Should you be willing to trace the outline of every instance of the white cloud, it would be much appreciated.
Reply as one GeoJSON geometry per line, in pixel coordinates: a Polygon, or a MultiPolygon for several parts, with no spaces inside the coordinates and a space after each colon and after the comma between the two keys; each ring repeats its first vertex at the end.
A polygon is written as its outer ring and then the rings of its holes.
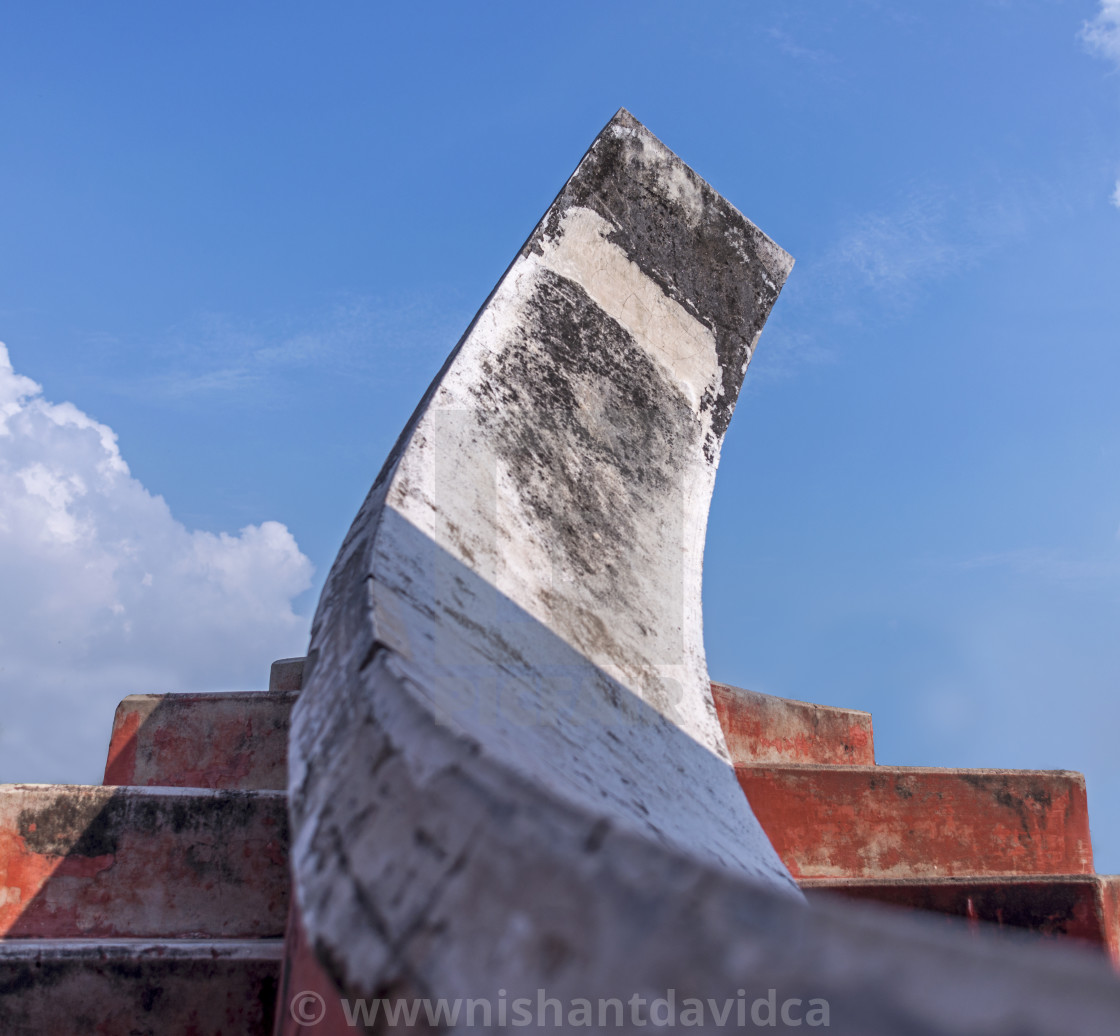
{"type": "Polygon", "coordinates": [[[1101,0],[1100,9],[1095,18],[1083,24],[1080,37],[1090,52],[1115,63],[1120,67],[1120,0],[1101,0]]]}
{"type": "Polygon", "coordinates": [[[971,557],[954,563],[954,567],[964,570],[1000,568],[1028,578],[1054,583],[1086,587],[1102,584],[1113,585],[1120,574],[1120,559],[1110,553],[1101,552],[1095,557],[1074,557],[1060,551],[1037,548],[1024,548],[971,557]]]}
{"type": "Polygon", "coordinates": [[[292,612],[292,599],[310,586],[312,567],[285,526],[273,520],[247,526],[235,535],[188,530],[173,517],[167,504],[131,476],[112,431],[69,403],[48,403],[37,383],[14,372],[6,348],[0,343],[0,781],[94,781],[100,778],[115,701],[129,693],[219,689],[223,687],[264,688],[271,659],[303,652],[308,620],[292,612]]]}
{"type": "Polygon", "coordinates": [[[789,33],[776,26],[771,28],[766,32],[774,41],[780,52],[793,59],[814,62],[820,62],[829,60],[830,56],[824,51],[805,46],[789,33]]]}
{"type": "Polygon", "coordinates": [[[959,192],[934,183],[914,186],[879,209],[852,215],[844,223],[835,243],[824,256],[815,276],[832,287],[831,309],[840,313],[861,305],[854,293],[872,292],[876,313],[892,309],[903,311],[935,283],[969,270],[993,252],[1025,238],[1041,222],[1068,211],[1068,200],[1059,189],[1027,178],[990,185],[985,189],[959,192]]]}
{"type": "Polygon", "coordinates": [[[368,295],[343,295],[308,318],[275,317],[250,322],[218,313],[209,313],[168,331],[159,343],[109,340],[107,348],[119,357],[143,351],[145,376],[130,376],[125,385],[115,380],[112,389],[177,402],[238,394],[239,405],[266,406],[284,405],[292,386],[328,370],[333,378],[360,380],[372,386],[384,384],[390,375],[407,374],[425,381],[446,355],[447,341],[455,341],[474,312],[469,302],[456,304],[445,295],[418,294],[389,301],[368,295]]]}
{"type": "Polygon", "coordinates": [[[832,261],[853,270],[875,292],[906,294],[915,283],[935,279],[959,266],[967,257],[966,251],[951,233],[947,199],[929,192],[914,195],[890,212],[868,213],[854,221],[834,252],[832,261]]]}
{"type": "MultiPolygon", "coordinates": [[[[1113,63],[1120,71],[1120,0],[1101,0],[1100,9],[1094,19],[1084,23],[1079,36],[1089,52],[1113,63]]],[[[1115,207],[1120,208],[1120,180],[1117,180],[1109,200],[1115,207]]]]}

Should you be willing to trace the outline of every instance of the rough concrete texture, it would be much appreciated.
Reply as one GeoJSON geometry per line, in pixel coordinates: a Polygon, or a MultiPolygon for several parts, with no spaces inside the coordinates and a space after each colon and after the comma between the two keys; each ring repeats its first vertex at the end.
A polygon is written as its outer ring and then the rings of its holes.
{"type": "Polygon", "coordinates": [[[737,764],[792,763],[875,765],[871,714],[863,711],[807,703],[759,693],[719,683],[712,682],[713,698],[732,762],[737,764]]]}
{"type": "Polygon", "coordinates": [[[800,886],[811,896],[836,895],[968,919],[974,923],[1027,930],[1045,938],[1063,937],[1082,940],[1106,951],[1115,966],[1120,966],[1120,878],[1095,875],[1046,875],[1033,877],[1003,876],[999,878],[821,879],[803,881],[800,886]]]}
{"type": "Polygon", "coordinates": [[[280,936],[285,923],[288,898],[286,796],[282,793],[32,785],[0,786],[0,934],[9,937],[204,937],[227,938],[280,936]]]}
{"type": "Polygon", "coordinates": [[[125,698],[116,709],[104,780],[105,785],[285,790],[287,785],[287,745],[291,707],[297,691],[282,691],[277,693],[243,692],[196,694],[135,695],[125,698]]]}
{"type": "Polygon", "coordinates": [[[1085,784],[1082,774],[1065,771],[1020,771],[877,766],[873,767],[771,765],[736,767],[740,783],[781,858],[797,878],[948,876],[1010,874],[1091,874],[1093,867],[1085,784]]]}
{"type": "Polygon", "coordinates": [[[673,996],[733,1000],[748,994],[829,1000],[831,1031],[856,1034],[1112,1032],[1120,1007],[1120,988],[1102,962],[968,939],[866,907],[807,907],[754,820],[734,780],[706,678],[700,624],[700,569],[705,517],[719,446],[760,327],[789,268],[789,259],[623,111],[607,126],[479,313],[410,421],[350,530],[324,590],[315,621],[303,692],[294,707],[289,778],[298,920],[317,968],[349,997],[554,997],[559,1000],[673,996]]]}
{"type": "Polygon", "coordinates": [[[106,1036],[267,1036],[272,1030],[282,947],[280,940],[151,942],[138,940],[50,941],[0,939],[0,1031],[6,1036],[56,1036],[97,1033],[106,1036]]]}
{"type": "Polygon", "coordinates": [[[702,643],[700,590],[703,541],[719,446],[761,326],[792,264],[786,255],[625,112],[600,135],[456,347],[373,486],[332,571],[313,628],[311,666],[294,718],[295,814],[333,784],[315,746],[338,712],[332,676],[365,665],[376,651],[448,728],[555,795],[603,817],[798,895],[735,784],[710,692],[702,643]]]}

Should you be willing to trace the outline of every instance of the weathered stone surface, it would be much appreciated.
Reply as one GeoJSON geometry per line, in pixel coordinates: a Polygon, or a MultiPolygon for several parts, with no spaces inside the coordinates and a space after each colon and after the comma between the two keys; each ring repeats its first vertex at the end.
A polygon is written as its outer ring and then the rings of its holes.
{"type": "Polygon", "coordinates": [[[826,706],[786,699],[713,682],[712,693],[731,759],[734,764],[795,763],[853,765],[875,765],[871,714],[858,710],[826,706]]]}
{"type": "Polygon", "coordinates": [[[736,784],[710,694],[701,629],[701,568],[706,517],[721,441],[759,332],[792,261],[625,112],[600,135],[467,331],[399,440],[347,537],[320,601],[303,692],[294,710],[290,782],[296,831],[294,869],[310,936],[369,977],[371,940],[392,957],[392,937],[382,929],[355,936],[352,923],[327,921],[328,906],[358,893],[395,921],[413,927],[466,843],[489,835],[433,825],[442,809],[425,800],[437,788],[497,779],[499,813],[515,807],[517,785],[543,798],[534,809],[573,808],[587,821],[592,847],[615,826],[735,871],[800,899],[736,784]],[[408,700],[445,732],[417,756],[418,735],[390,724],[408,700]],[[413,786],[409,762],[416,757],[429,777],[413,786]],[[390,841],[377,820],[382,809],[392,813],[390,841]]]}
{"type": "Polygon", "coordinates": [[[282,945],[280,940],[155,942],[138,940],[0,940],[0,1031],[6,1036],[57,1036],[64,1034],[101,1034],[119,1036],[268,1036],[272,1032],[282,945]]]}
{"type": "Polygon", "coordinates": [[[287,780],[287,746],[291,706],[298,691],[281,691],[269,694],[262,692],[236,692],[197,694],[135,695],[125,698],[116,709],[104,780],[107,785],[286,790],[287,780]]]}
{"type": "Polygon", "coordinates": [[[35,785],[0,786],[0,935],[11,937],[204,937],[227,938],[279,936],[284,928],[288,900],[286,796],[282,793],[35,785]]]}
{"type": "Polygon", "coordinates": [[[1070,771],[1026,771],[877,766],[770,765],[737,766],[739,781],[783,861],[797,878],[949,876],[1008,874],[1089,874],[1094,871],[1084,776],[1070,771]]]}
{"type": "Polygon", "coordinates": [[[297,923],[293,966],[351,997],[537,998],[541,990],[560,1001],[667,996],[730,1000],[775,989],[780,999],[828,1000],[832,1031],[867,1036],[936,1033],[1111,1033],[1120,1005],[1120,988],[1101,962],[958,938],[936,926],[839,903],[809,909],[762,833],[736,784],[709,690],[700,627],[700,569],[706,513],[720,445],[755,339],[790,265],[789,259],[631,118],[622,112],[604,130],[479,313],[411,419],[347,536],[319,603],[301,695],[293,710],[290,774],[297,923]]]}

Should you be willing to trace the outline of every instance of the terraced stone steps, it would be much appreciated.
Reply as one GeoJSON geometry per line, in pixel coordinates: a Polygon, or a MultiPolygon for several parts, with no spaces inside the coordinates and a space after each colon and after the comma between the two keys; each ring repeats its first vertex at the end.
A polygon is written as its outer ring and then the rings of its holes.
{"type": "Polygon", "coordinates": [[[91,1032],[189,1036],[271,1033],[288,907],[286,764],[288,720],[294,692],[132,696],[117,708],[104,787],[21,785],[0,787],[0,970],[0,1033],[91,1032]]]}
{"type": "Polygon", "coordinates": [[[223,938],[280,937],[284,931],[288,901],[286,796],[283,792],[86,786],[12,785],[0,787],[0,934],[7,938],[223,938]]]}
{"type": "MultiPolygon", "coordinates": [[[[273,669],[272,693],[143,695],[125,699],[116,712],[106,779],[132,785],[83,787],[23,785],[0,787],[0,977],[0,1033],[92,1031],[199,1036],[270,1032],[280,974],[288,896],[285,793],[287,722],[302,676],[302,660],[289,658],[273,669]]],[[[871,716],[864,712],[811,705],[713,684],[713,695],[741,784],[776,847],[809,896],[847,896],[1099,945],[1120,967],[1120,879],[1093,875],[1084,780],[1068,771],[947,770],[875,766],[871,716]]]]}
{"type": "Polygon", "coordinates": [[[758,819],[803,889],[812,896],[836,895],[969,919],[976,923],[1083,941],[1105,950],[1120,970],[1120,879],[1094,874],[1084,778],[1068,771],[973,770],[875,766],[871,714],[783,699],[713,683],[713,696],[740,782],[758,819]]]}
{"type": "Polygon", "coordinates": [[[0,1031],[6,1036],[55,1036],[99,1033],[108,1036],[265,1036],[273,1030],[283,939],[225,940],[49,939],[0,939],[0,1031]]]}
{"type": "MultiPolygon", "coordinates": [[[[967,917],[968,887],[980,889],[972,903],[977,919],[1056,935],[1069,934],[1106,946],[1116,943],[1115,915],[1104,908],[1108,880],[1093,876],[1083,778],[1066,772],[963,771],[875,766],[872,719],[869,713],[783,699],[713,682],[713,698],[744,790],[786,864],[808,890],[838,889],[847,895],[967,917]],[[1018,904],[1013,910],[1000,907],[998,890],[1005,888],[1018,904]],[[1071,903],[1065,914],[1046,905],[1061,894],[1071,903]],[[1022,881],[1028,875],[1043,882],[1022,881]]],[[[114,747],[134,740],[134,779],[168,784],[182,779],[181,759],[199,759],[199,779],[217,784],[284,787],[286,760],[274,749],[302,681],[303,659],[285,659],[273,664],[269,693],[142,696],[122,701],[114,727],[114,747]]]]}
{"type": "MultiPolygon", "coordinates": [[[[287,742],[291,710],[301,685],[305,658],[289,658],[272,663],[269,692],[172,693],[128,696],[119,703],[114,718],[104,780],[105,785],[286,790],[287,742]]],[[[713,682],[713,697],[735,761],[766,761],[874,763],[870,713],[786,700],[713,682]]]]}

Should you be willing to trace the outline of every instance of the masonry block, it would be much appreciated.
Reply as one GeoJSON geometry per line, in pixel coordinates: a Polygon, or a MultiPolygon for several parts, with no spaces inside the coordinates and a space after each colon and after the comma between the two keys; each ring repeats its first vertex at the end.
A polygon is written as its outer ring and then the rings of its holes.
{"type": "Polygon", "coordinates": [[[306,657],[301,656],[276,660],[272,663],[270,671],[269,692],[299,692],[302,687],[306,657]]]}
{"type": "Polygon", "coordinates": [[[286,797],[283,793],[36,785],[0,786],[0,936],[37,938],[192,937],[236,938],[280,936],[284,929],[288,898],[286,797]]]}
{"type": "Polygon", "coordinates": [[[875,765],[871,714],[863,711],[812,704],[759,693],[713,681],[711,687],[716,708],[732,761],[737,764],[780,763],[875,765]]]}
{"type": "Polygon", "coordinates": [[[0,940],[0,1031],[6,1036],[61,1036],[65,1034],[103,1034],[107,1036],[269,1036],[273,1028],[277,986],[283,947],[281,940],[224,941],[52,940],[0,940]]]}
{"type": "Polygon", "coordinates": [[[908,767],[786,766],[738,766],[735,771],[753,809],[787,867],[798,878],[983,876],[987,875],[1090,874],[1093,868],[1084,777],[1068,771],[1020,771],[908,767]]]}
{"type": "Polygon", "coordinates": [[[286,786],[289,719],[296,692],[284,691],[275,693],[247,692],[195,694],[133,695],[125,698],[116,709],[104,780],[105,785],[285,790],[286,786]]]}

